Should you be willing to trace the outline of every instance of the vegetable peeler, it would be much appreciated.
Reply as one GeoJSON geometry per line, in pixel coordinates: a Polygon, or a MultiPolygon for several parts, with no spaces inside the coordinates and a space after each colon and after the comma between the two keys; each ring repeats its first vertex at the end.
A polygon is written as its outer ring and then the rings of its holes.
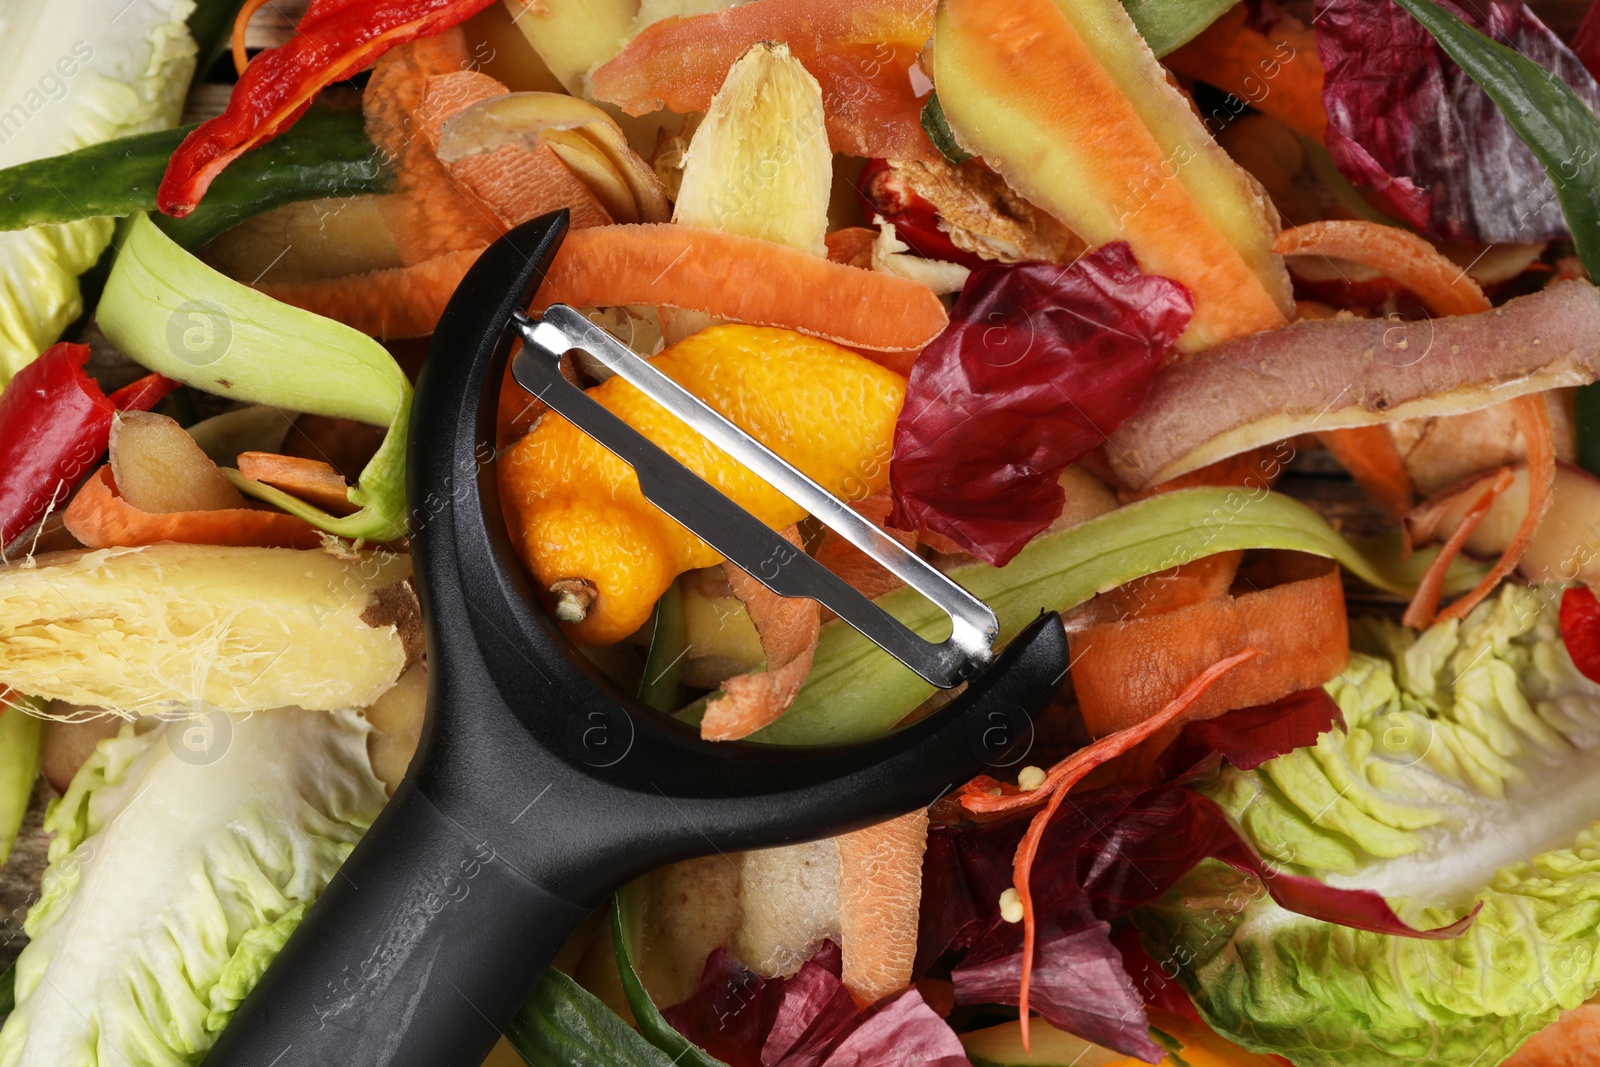
{"type": "Polygon", "coordinates": [[[985,767],[1014,765],[1027,750],[1033,717],[1043,711],[1067,670],[1067,646],[1059,616],[1045,612],[991,661],[995,619],[987,608],[573,311],[556,305],[536,320],[525,314],[569,227],[565,210],[523,223],[487,249],[467,274],[440,320],[416,394],[409,445],[412,551],[426,631],[429,677],[427,716],[417,755],[393,798],[263,976],[204,1062],[213,1067],[477,1067],[570,935],[611,892],[655,867],[689,857],[798,842],[849,831],[925,806],[985,767]],[[599,674],[541,605],[516,557],[499,506],[493,466],[497,392],[514,347],[516,380],[634,466],[647,497],[782,596],[813,596],[931,682],[967,689],[939,711],[886,737],[853,746],[804,748],[702,741],[694,728],[647,708],[599,674]],[[935,643],[913,633],[621,422],[560,374],[559,358],[576,347],[598,358],[898,574],[951,615],[951,636],[935,643]]]}

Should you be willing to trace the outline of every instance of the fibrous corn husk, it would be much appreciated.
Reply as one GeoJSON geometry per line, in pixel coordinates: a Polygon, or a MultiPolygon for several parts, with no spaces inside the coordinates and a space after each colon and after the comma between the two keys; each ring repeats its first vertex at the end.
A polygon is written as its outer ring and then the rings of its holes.
{"type": "Polygon", "coordinates": [[[0,686],[71,704],[110,708],[124,715],[209,707],[233,712],[295,705],[319,711],[373,704],[421,652],[420,613],[410,582],[410,557],[387,552],[353,552],[160,544],[139,548],[53,554],[0,569],[0,686]]]}

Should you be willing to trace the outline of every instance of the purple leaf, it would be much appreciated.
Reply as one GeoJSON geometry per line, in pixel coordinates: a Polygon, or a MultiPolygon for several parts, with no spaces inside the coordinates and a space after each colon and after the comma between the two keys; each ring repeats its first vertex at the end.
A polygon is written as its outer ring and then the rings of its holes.
{"type": "Polygon", "coordinates": [[[1315,744],[1321,733],[1344,724],[1341,711],[1324,689],[1318,687],[1299,691],[1268,704],[1234,710],[1213,719],[1186,723],[1180,736],[1160,757],[1169,778],[1187,774],[1197,767],[1214,763],[1211,757],[1220,757],[1241,770],[1251,770],[1275,757],[1315,744]]]}
{"type": "Polygon", "coordinates": [[[740,966],[726,947],[715,950],[707,961],[697,992],[686,1002],[664,1010],[663,1015],[683,1035],[731,1067],[895,1067],[912,1062],[929,1067],[969,1067],[958,1037],[915,989],[906,989],[870,1007],[860,1009],[841,981],[841,954],[833,942],[825,942],[792,978],[764,979],[740,966]]]}
{"type": "Polygon", "coordinates": [[[942,533],[990,564],[1002,565],[1061,514],[1064,495],[1057,481],[1062,470],[1098,445],[1143,403],[1155,374],[1192,315],[1193,299],[1180,283],[1141,273],[1127,243],[1112,242],[1070,264],[988,264],[973,271],[954,306],[949,327],[922,352],[913,366],[895,436],[891,475],[894,504],[890,525],[942,533]]]}
{"type": "MultiPolygon", "coordinates": [[[[1324,0],[1314,21],[1325,74],[1323,96],[1328,115],[1327,146],[1341,173],[1379,193],[1398,217],[1437,239],[1521,244],[1569,235],[1548,176],[1487,95],[1448,58],[1419,23],[1390,0],[1324,0]]],[[[1464,10],[1444,0],[1442,5],[1492,37],[1553,71],[1593,108],[1600,109],[1600,87],[1576,56],[1524,4],[1493,0],[1464,10]]]]}
{"type": "MultiPolygon", "coordinates": [[[[1225,812],[1209,798],[1174,782],[1150,787],[1113,787],[1070,795],[1045,832],[1029,879],[1041,935],[1030,1001],[1051,1023],[1130,1056],[1150,1052],[1141,1001],[1103,925],[1161,897],[1200,861],[1212,857],[1256,876],[1263,888],[1284,908],[1328,922],[1392,935],[1436,939],[1458,936],[1471,922],[1473,914],[1438,930],[1417,931],[1404,923],[1377,893],[1331,887],[1314,879],[1280,873],[1260,858],[1225,812]]],[[[958,1001],[1016,1003],[1015,979],[1020,977],[1021,927],[999,916],[999,895],[1012,884],[1012,859],[1032,812],[989,823],[934,826],[930,832],[925,860],[918,973],[950,967],[958,1001]]]]}
{"type": "MultiPolygon", "coordinates": [[[[1164,1051],[1149,1038],[1144,1002],[1125,969],[1121,954],[1109,938],[1110,923],[1092,921],[1070,932],[1057,932],[1041,937],[1037,943],[1030,992],[1030,1005],[1051,1025],[1120,1052],[1158,1064],[1164,1051]]],[[[1015,944],[983,961],[967,961],[951,972],[958,1003],[1018,1004],[1021,969],[1021,925],[1011,924],[1016,933],[1015,944]]]]}
{"type": "Polygon", "coordinates": [[[916,989],[910,988],[893,995],[867,1011],[853,1031],[836,1046],[825,1062],[824,1067],[902,1067],[913,1064],[923,1067],[971,1067],[962,1045],[950,1026],[930,1008],[916,989]]]}

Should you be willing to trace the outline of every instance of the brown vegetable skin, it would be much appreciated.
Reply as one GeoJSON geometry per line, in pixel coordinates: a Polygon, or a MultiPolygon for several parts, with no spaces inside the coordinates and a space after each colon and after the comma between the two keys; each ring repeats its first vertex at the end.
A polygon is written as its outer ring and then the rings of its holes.
{"type": "Polygon", "coordinates": [[[1309,320],[1219,344],[1171,366],[1158,377],[1142,410],[1114,433],[1106,454],[1118,477],[1132,487],[1164,481],[1236,453],[1297,434],[1477,410],[1524,394],[1589,383],[1600,376],[1600,290],[1584,281],[1566,281],[1487,312],[1413,322],[1361,319],[1309,320]]]}
{"type": "MultiPolygon", "coordinates": [[[[59,795],[64,794],[73,778],[101,740],[115,736],[127,721],[113,712],[103,712],[88,718],[75,718],[70,721],[54,718],[45,722],[41,758],[41,773],[53,791],[59,795]]],[[[50,710],[53,716],[93,714],[91,710],[57,703],[50,710]]]]}

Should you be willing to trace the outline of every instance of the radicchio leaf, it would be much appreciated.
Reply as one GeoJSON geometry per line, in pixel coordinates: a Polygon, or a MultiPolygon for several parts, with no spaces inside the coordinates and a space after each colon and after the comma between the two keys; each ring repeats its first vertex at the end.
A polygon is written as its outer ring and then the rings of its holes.
{"type": "MultiPolygon", "coordinates": [[[[1110,923],[1094,920],[1069,932],[1055,929],[1043,932],[1037,943],[1029,1003],[1051,1023],[1088,1040],[1153,1063],[1160,1062],[1164,1051],[1149,1038],[1144,1003],[1109,935],[1110,923]]],[[[965,960],[952,974],[957,1003],[1017,1005],[1019,998],[1021,948],[997,940],[983,958],[965,960]]]]}
{"type": "Polygon", "coordinates": [[[662,1012],[668,1021],[686,1037],[731,1067],[895,1067],[910,1062],[930,1067],[970,1067],[958,1038],[915,988],[908,988],[864,1009],[858,1007],[841,981],[842,961],[838,947],[826,941],[792,978],[765,979],[740,966],[726,947],[715,950],[708,959],[698,989],[689,1000],[662,1012]]]}
{"type": "MultiPolygon", "coordinates": [[[[1325,74],[1323,94],[1328,116],[1328,149],[1344,176],[1377,191],[1401,219],[1438,239],[1503,243],[1536,241],[1567,236],[1568,228],[1551,182],[1536,158],[1502,116],[1498,107],[1443,51],[1424,27],[1390,0],[1325,0],[1314,20],[1325,74]]],[[[1554,72],[1594,109],[1600,110],[1600,87],[1575,54],[1521,2],[1490,0],[1467,11],[1444,0],[1441,5],[1495,39],[1554,72]]]]}
{"type": "Polygon", "coordinates": [[[1057,479],[1063,470],[1099,444],[1143,403],[1154,375],[1193,313],[1193,298],[1179,282],[1141,273],[1128,244],[1114,241],[1070,264],[986,264],[972,272],[952,310],[950,326],[921,353],[912,369],[895,437],[891,471],[893,527],[941,532],[986,562],[1002,566],[1059,515],[1065,498],[1057,479]]]}
{"type": "Polygon", "coordinates": [[[1600,6],[1590,4],[1572,38],[1571,47],[1573,52],[1590,73],[1600,79],[1600,46],[1600,6]]]}
{"type": "MultiPolygon", "coordinates": [[[[1209,798],[1173,782],[1147,788],[1113,787],[1072,795],[1047,829],[1031,877],[1034,905],[1044,932],[1036,958],[1030,1003],[1049,1023],[1132,1056],[1150,1055],[1144,1010],[1132,980],[1106,981],[1104,967],[1121,960],[1103,930],[1094,929],[1162,896],[1200,861],[1212,857],[1256,876],[1248,882],[1254,892],[1266,891],[1284,908],[1332,923],[1393,935],[1437,939],[1457,936],[1470,924],[1473,914],[1443,928],[1418,932],[1403,922],[1378,893],[1332,887],[1316,880],[1277,872],[1258,856],[1226,813],[1209,798]]],[[[1001,918],[998,900],[1011,881],[1011,859],[1028,823],[1025,816],[990,823],[937,826],[930,831],[925,863],[918,968],[951,967],[959,1003],[970,994],[991,1002],[1004,993],[1009,975],[1013,1002],[1021,967],[1022,927],[1001,918]]]]}
{"type": "Polygon", "coordinates": [[[1185,723],[1182,733],[1162,754],[1161,761],[1169,778],[1190,773],[1196,768],[1224,760],[1243,771],[1253,769],[1275,757],[1316,743],[1319,734],[1344,725],[1342,713],[1326,690],[1316,687],[1299,691],[1267,704],[1235,710],[1212,719],[1185,723]]]}

